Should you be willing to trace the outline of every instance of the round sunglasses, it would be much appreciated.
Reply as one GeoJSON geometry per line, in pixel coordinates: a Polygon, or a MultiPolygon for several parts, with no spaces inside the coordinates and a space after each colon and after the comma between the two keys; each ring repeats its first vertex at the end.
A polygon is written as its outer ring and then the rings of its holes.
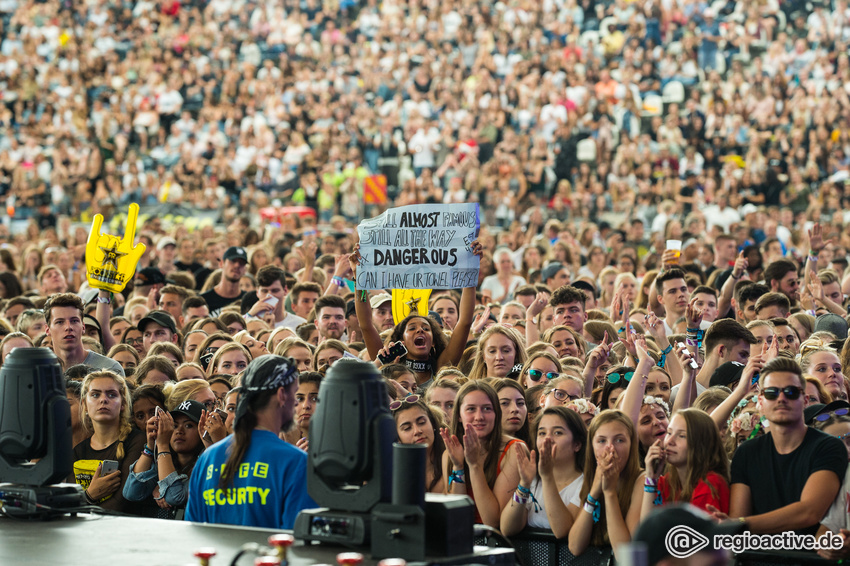
{"type": "Polygon", "coordinates": [[[403,400],[399,400],[393,401],[389,406],[389,410],[394,411],[399,410],[405,403],[410,404],[414,404],[418,402],[420,397],[414,394],[406,396],[403,400]]]}
{"type": "Polygon", "coordinates": [[[550,380],[556,378],[560,375],[558,372],[548,372],[544,373],[542,370],[534,369],[528,369],[527,372],[532,381],[536,382],[541,380],[545,376],[547,380],[550,380]]]}
{"type": "Polygon", "coordinates": [[[626,371],[628,372],[620,373],[616,372],[610,373],[606,376],[607,381],[612,384],[615,384],[622,380],[624,380],[629,383],[634,374],[634,371],[626,371]]]}
{"type": "MultiPolygon", "coordinates": [[[[833,416],[842,416],[847,415],[850,409],[843,407],[845,408],[840,408],[833,411],[819,414],[813,418],[817,421],[822,422],[827,420],[833,416]]],[[[766,399],[768,397],[765,395],[766,399]]]]}

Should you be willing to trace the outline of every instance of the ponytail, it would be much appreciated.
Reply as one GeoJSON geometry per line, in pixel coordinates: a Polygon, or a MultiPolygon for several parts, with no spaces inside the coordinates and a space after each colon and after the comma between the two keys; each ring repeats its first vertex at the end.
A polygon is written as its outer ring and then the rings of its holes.
{"type": "Polygon", "coordinates": [[[266,406],[274,395],[278,394],[276,389],[262,393],[250,400],[248,410],[238,418],[233,427],[233,440],[228,450],[228,456],[219,483],[221,489],[227,490],[232,486],[239,465],[242,461],[250,446],[252,434],[258,422],[256,411],[266,406]]]}

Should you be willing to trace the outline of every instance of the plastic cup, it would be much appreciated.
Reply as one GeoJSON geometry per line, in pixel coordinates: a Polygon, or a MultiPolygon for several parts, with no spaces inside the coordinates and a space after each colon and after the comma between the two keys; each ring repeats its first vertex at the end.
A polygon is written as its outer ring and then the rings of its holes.
{"type": "Polygon", "coordinates": [[[675,254],[677,258],[681,255],[682,244],[682,240],[666,240],[666,249],[675,251],[675,254]]]}

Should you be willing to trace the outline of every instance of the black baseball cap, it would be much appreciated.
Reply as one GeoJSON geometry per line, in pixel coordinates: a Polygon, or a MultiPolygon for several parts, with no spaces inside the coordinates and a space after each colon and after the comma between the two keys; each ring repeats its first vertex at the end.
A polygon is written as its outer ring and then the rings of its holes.
{"type": "Polygon", "coordinates": [[[346,309],[345,314],[346,318],[356,315],[356,311],[355,302],[352,298],[352,300],[349,300],[346,304],[346,309]]]}
{"type": "Polygon", "coordinates": [[[736,361],[730,361],[722,364],[716,368],[711,377],[709,385],[710,387],[719,386],[724,386],[729,387],[730,385],[739,381],[741,377],[745,365],[736,361]]]}
{"type": "Polygon", "coordinates": [[[224,252],[223,256],[223,260],[241,260],[247,263],[248,259],[247,253],[245,249],[241,247],[234,246],[229,248],[224,252]]]}
{"type": "Polygon", "coordinates": [[[148,267],[136,272],[134,280],[135,286],[146,286],[160,284],[164,284],[166,281],[164,274],[159,269],[152,267],[148,267]]]}
{"type": "Polygon", "coordinates": [[[633,542],[645,543],[648,553],[648,564],[652,566],[677,553],[683,558],[703,550],[715,552],[714,537],[718,535],[739,535],[748,528],[745,522],[733,521],[715,522],[707,513],[690,504],[674,504],[661,507],[640,523],[633,537],[633,542]]]}
{"type": "Polygon", "coordinates": [[[850,403],[843,400],[836,400],[826,404],[818,403],[807,406],[804,410],[804,422],[808,425],[812,425],[818,415],[827,414],[838,409],[850,409],[850,403]]]}
{"type": "Polygon", "coordinates": [[[137,326],[140,331],[143,332],[148,323],[153,322],[172,331],[173,333],[177,332],[175,320],[169,314],[164,311],[158,310],[154,310],[146,314],[139,322],[137,326]]]}
{"type": "Polygon", "coordinates": [[[194,400],[189,399],[182,402],[170,412],[171,417],[175,417],[178,415],[184,415],[194,422],[198,423],[205,408],[203,404],[194,400]]]}
{"type": "Polygon", "coordinates": [[[559,262],[552,262],[544,267],[541,273],[541,281],[545,284],[547,280],[555,276],[557,272],[564,268],[563,264],[559,262]]]}

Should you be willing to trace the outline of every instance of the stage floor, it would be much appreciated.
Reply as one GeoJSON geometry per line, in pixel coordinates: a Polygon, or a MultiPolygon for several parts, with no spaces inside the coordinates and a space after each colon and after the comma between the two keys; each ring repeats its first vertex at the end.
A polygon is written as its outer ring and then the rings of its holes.
{"type": "MultiPolygon", "coordinates": [[[[201,547],[214,547],[217,553],[210,566],[228,566],[243,544],[251,542],[266,545],[268,537],[281,531],[239,527],[197,524],[181,521],[89,515],[80,515],[47,521],[25,521],[6,518],[0,519],[0,565],[11,566],[55,564],[59,565],[102,566],[130,565],[151,566],[183,566],[200,563],[192,554],[201,547]]],[[[336,564],[335,555],[348,549],[318,545],[307,545],[297,542],[289,551],[289,563],[295,566],[314,564],[336,564]]],[[[509,549],[495,549],[477,546],[475,556],[459,557],[447,561],[453,564],[513,565],[513,551],[509,549]]],[[[255,555],[245,555],[237,564],[252,565],[255,555]]],[[[375,564],[366,554],[364,565],[375,564]]]]}

